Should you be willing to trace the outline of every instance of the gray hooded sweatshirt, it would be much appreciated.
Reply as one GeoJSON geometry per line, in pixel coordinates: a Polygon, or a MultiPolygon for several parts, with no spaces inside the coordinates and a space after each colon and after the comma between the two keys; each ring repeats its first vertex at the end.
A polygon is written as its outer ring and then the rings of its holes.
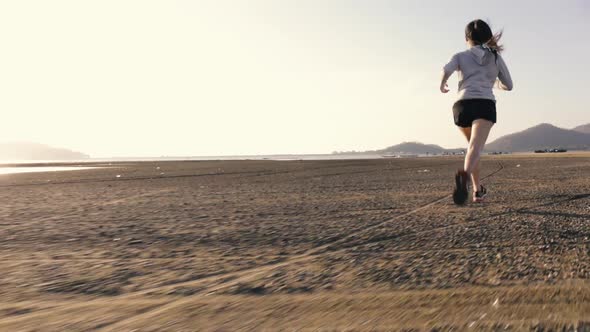
{"type": "Polygon", "coordinates": [[[496,100],[492,90],[495,87],[504,90],[510,91],[513,87],[512,80],[508,69],[501,55],[497,53],[497,59],[493,52],[488,48],[477,45],[456,54],[452,57],[449,63],[444,66],[445,78],[445,83],[448,78],[453,72],[458,71],[459,78],[458,91],[458,99],[487,99],[496,100]]]}

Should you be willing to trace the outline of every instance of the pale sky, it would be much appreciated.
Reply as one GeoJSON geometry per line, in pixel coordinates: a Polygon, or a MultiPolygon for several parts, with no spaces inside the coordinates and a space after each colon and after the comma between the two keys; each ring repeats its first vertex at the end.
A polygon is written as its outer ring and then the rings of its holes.
{"type": "Polygon", "coordinates": [[[452,122],[451,106],[456,94],[456,77],[450,80],[451,93],[443,96],[438,90],[440,69],[454,53],[466,49],[463,33],[466,24],[477,17],[487,20],[495,30],[504,28],[505,58],[516,86],[512,92],[497,92],[498,121],[490,139],[545,122],[568,128],[590,122],[588,102],[590,60],[590,1],[503,1],[265,0],[196,0],[192,1],[108,0],[0,0],[0,111],[2,116],[0,141],[32,141],[84,152],[96,157],[137,156],[237,155],[295,153],[329,153],[335,150],[375,150],[406,141],[419,141],[453,148],[466,145],[452,122]]]}

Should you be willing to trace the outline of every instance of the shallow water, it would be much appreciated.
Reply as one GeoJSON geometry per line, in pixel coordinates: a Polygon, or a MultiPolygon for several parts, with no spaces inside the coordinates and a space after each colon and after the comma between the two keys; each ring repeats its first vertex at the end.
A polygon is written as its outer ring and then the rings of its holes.
{"type": "Polygon", "coordinates": [[[41,166],[39,167],[0,167],[0,175],[12,174],[23,173],[48,172],[65,171],[72,171],[76,170],[93,169],[97,167],[64,167],[66,166],[58,167],[49,167],[41,166]]]}

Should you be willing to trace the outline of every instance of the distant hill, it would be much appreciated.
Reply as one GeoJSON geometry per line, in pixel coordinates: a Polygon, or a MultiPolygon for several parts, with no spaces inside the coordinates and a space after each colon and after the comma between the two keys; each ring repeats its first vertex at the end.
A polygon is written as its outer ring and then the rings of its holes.
{"type": "Polygon", "coordinates": [[[431,144],[425,144],[417,142],[405,142],[400,144],[392,146],[386,148],[381,150],[377,150],[377,153],[386,154],[440,154],[447,150],[437,145],[431,144]]]}
{"type": "Polygon", "coordinates": [[[571,130],[567,129],[559,128],[550,124],[544,123],[519,132],[501,137],[486,145],[486,151],[526,152],[543,149],[558,148],[564,148],[570,150],[585,150],[590,149],[590,133],[582,132],[588,125],[577,127],[571,130]]]}
{"type": "Polygon", "coordinates": [[[378,150],[362,151],[336,151],[331,154],[368,154],[375,155],[373,154],[384,155],[424,155],[431,154],[431,155],[447,153],[460,153],[466,150],[462,148],[450,149],[446,149],[440,146],[432,144],[425,144],[418,142],[406,142],[399,144],[382,149],[378,150]]]}
{"type": "Polygon", "coordinates": [[[65,149],[51,147],[43,144],[22,142],[14,142],[12,143],[0,143],[0,160],[76,160],[89,158],[89,156],[85,154],[65,149]]]}
{"type": "Polygon", "coordinates": [[[573,128],[572,130],[579,132],[590,134],[590,123],[588,124],[583,125],[573,128]]]}

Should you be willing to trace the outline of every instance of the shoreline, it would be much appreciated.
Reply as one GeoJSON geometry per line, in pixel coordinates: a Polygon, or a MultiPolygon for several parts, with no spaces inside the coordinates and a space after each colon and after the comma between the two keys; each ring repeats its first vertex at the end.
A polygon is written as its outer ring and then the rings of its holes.
{"type": "MultiPolygon", "coordinates": [[[[99,165],[109,165],[125,163],[190,162],[203,161],[207,162],[220,161],[315,161],[343,160],[345,161],[362,160],[371,160],[414,159],[443,158],[463,157],[459,154],[451,155],[409,155],[405,156],[401,153],[399,156],[381,155],[353,155],[311,154],[309,155],[272,155],[250,156],[225,156],[211,157],[207,156],[199,157],[179,157],[133,158],[91,158],[83,160],[38,160],[0,161],[0,168],[9,167],[25,167],[76,166],[99,165]]],[[[544,157],[590,157],[590,151],[569,151],[561,153],[548,153],[520,152],[499,154],[483,153],[487,157],[508,157],[512,156],[519,157],[527,156],[544,157]]]]}

